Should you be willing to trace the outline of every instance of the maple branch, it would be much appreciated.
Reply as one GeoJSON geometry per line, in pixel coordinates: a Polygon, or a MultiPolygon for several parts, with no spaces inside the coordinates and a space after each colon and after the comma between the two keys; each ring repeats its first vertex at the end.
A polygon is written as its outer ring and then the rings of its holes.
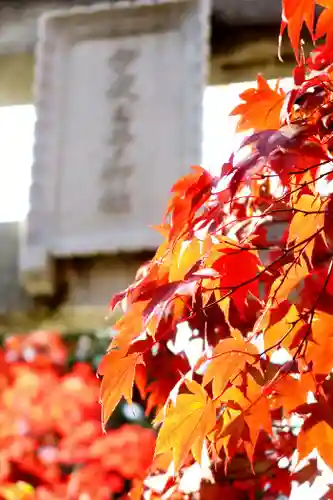
{"type": "MultiPolygon", "coordinates": [[[[284,201],[285,198],[290,196],[300,191],[305,187],[310,186],[308,185],[313,184],[319,180],[325,177],[331,173],[333,172],[333,169],[328,172],[323,172],[325,173],[319,174],[316,178],[312,179],[314,180],[304,181],[298,185],[296,182],[295,185],[299,186],[290,191],[288,191],[275,200],[277,201],[284,201]]],[[[333,159],[328,162],[329,163],[333,161],[333,159]]]]}
{"type": "MultiPolygon", "coordinates": [[[[305,173],[311,170],[325,165],[331,163],[333,159],[329,159],[322,162],[314,164],[303,169],[296,169],[291,171],[287,171],[285,175],[295,175],[305,173]]],[[[272,174],[256,173],[258,174],[254,174],[254,176],[258,175],[258,178],[252,177],[253,180],[264,180],[266,179],[279,177],[280,179],[280,174],[276,173],[272,174]]],[[[331,169],[330,171],[325,174],[332,173],[331,169]]]]}
{"type": "MultiPolygon", "coordinates": [[[[223,227],[224,229],[234,224],[241,222],[247,221],[253,219],[260,219],[261,222],[266,217],[271,216],[275,214],[282,213],[301,213],[305,215],[313,215],[324,214],[328,212],[324,210],[323,211],[319,210],[308,211],[301,209],[293,207],[289,207],[284,209],[278,209],[272,210],[268,207],[265,211],[260,214],[243,217],[238,218],[237,220],[233,220],[226,223],[223,227]]],[[[252,249],[263,249],[262,247],[258,248],[252,246],[252,249]]],[[[282,220],[281,223],[288,223],[282,220]]],[[[271,247],[266,247],[267,251],[271,247]]],[[[270,221],[266,218],[267,222],[270,221]]],[[[229,243],[231,245],[233,244],[229,243]]]]}
{"type": "MultiPolygon", "coordinates": [[[[218,303],[232,295],[235,291],[247,285],[252,283],[257,280],[263,275],[270,269],[275,267],[275,265],[288,255],[291,252],[303,244],[307,245],[310,241],[316,237],[323,229],[323,227],[318,230],[312,235],[306,239],[284,250],[283,255],[282,255],[266,266],[253,277],[248,279],[241,283],[232,287],[229,286],[225,287],[204,288],[205,291],[226,290],[230,290],[229,292],[219,299],[209,304],[204,307],[206,309],[218,303]]],[[[249,251],[249,249],[247,248],[243,250],[249,251]]]]}

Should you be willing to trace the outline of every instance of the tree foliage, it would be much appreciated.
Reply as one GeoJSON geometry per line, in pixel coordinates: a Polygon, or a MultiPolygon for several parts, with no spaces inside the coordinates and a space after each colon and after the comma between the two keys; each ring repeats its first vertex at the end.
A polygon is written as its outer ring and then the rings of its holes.
{"type": "Polygon", "coordinates": [[[92,366],[84,362],[77,362],[70,368],[67,364],[69,352],[59,335],[43,331],[27,335],[11,336],[0,353],[0,429],[0,500],[106,500],[124,498],[132,482],[142,478],[152,459],[156,434],[150,429],[128,424],[109,430],[105,436],[102,431],[100,419],[100,407],[98,403],[99,384],[92,366]]]}
{"type": "MultiPolygon", "coordinates": [[[[190,492],[202,499],[229,498],[237,500],[289,496],[292,482],[312,481],[319,473],[316,459],[312,458],[297,472],[292,466],[293,459],[300,461],[316,449],[327,465],[333,469],[333,263],[333,122],[333,0],[283,0],[280,46],[286,29],[296,56],[293,89],[286,93],[277,86],[273,89],[260,75],[257,88],[242,92],[242,101],[232,113],[240,116],[238,131],[248,130],[248,136],[215,176],[198,166],[174,185],[164,221],[158,228],[164,239],[153,259],[140,269],[133,284],[112,299],[110,308],[121,307],[124,316],[114,325],[117,332],[100,366],[103,418],[105,423],[123,395],[130,403],[133,384],[137,385],[159,430],[151,473],[142,487],[132,493],[137,499],[146,491],[148,498],[181,498],[189,493],[183,483],[193,470],[190,492]],[[307,56],[300,35],[305,25],[317,47],[307,56]],[[200,355],[194,360],[188,356],[188,343],[201,347],[200,355]],[[159,473],[164,480],[162,487],[153,481],[159,473]],[[321,10],[315,26],[315,3],[321,10]]],[[[329,490],[325,498],[333,498],[329,490]]]]}

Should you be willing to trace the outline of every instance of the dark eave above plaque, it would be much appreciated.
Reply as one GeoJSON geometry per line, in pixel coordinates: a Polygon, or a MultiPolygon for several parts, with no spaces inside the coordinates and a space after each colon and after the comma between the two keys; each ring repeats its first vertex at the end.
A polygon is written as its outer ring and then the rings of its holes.
{"type": "MultiPolygon", "coordinates": [[[[32,51],[37,41],[37,19],[43,13],[50,10],[65,8],[69,6],[85,6],[104,2],[91,0],[7,0],[1,2],[0,17],[0,54],[32,51]]],[[[279,0],[229,0],[212,0],[212,9],[213,15],[218,22],[213,24],[213,29],[222,30],[224,25],[235,28],[240,25],[246,29],[259,25],[278,25],[280,17],[281,1],[279,0]]],[[[106,3],[116,3],[120,0],[112,0],[106,3]]],[[[129,0],[129,3],[134,3],[138,0],[129,0]]]]}

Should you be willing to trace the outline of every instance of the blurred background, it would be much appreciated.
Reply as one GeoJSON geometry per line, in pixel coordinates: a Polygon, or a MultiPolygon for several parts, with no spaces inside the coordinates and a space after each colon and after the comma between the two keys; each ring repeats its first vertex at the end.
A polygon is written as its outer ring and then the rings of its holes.
{"type": "MultiPolygon", "coordinates": [[[[104,328],[108,302],[112,294],[127,286],[132,280],[139,265],[150,257],[150,252],[139,248],[134,251],[99,255],[73,255],[55,260],[57,286],[51,296],[44,297],[29,292],[22,282],[19,263],[20,241],[29,207],[29,189],[32,182],[32,167],[34,159],[34,129],[36,118],[35,97],[36,75],[35,60],[38,37],[38,20],[42,14],[56,8],[70,7],[76,4],[87,5],[95,2],[83,2],[58,1],[54,3],[41,0],[0,2],[0,166],[1,170],[0,201],[0,332],[27,331],[38,328],[56,328],[62,331],[93,331],[104,328]]],[[[208,72],[203,100],[202,149],[203,164],[209,169],[217,169],[239,139],[233,136],[237,117],[228,117],[229,113],[239,101],[239,93],[253,83],[259,71],[268,79],[290,76],[293,60],[288,41],[283,46],[284,64],[277,59],[277,43],[280,15],[280,0],[213,0],[209,20],[209,43],[208,72]]],[[[91,102],[98,101],[93,87],[87,98],[91,102]]],[[[91,182],[89,178],[81,178],[80,185],[91,182]]],[[[61,82],[65,75],[58,73],[56,80],[61,82]]],[[[92,133],[97,121],[88,124],[92,133]]],[[[164,188],[167,195],[171,186],[167,184],[164,188]]],[[[72,212],[81,208],[73,203],[72,212]]],[[[190,165],[183,167],[184,175],[190,165]]],[[[78,148],[82,139],[78,137],[78,148]]],[[[155,207],[150,206],[152,215],[155,207]]]]}
{"type": "MultiPolygon", "coordinates": [[[[122,403],[110,423],[108,437],[102,436],[95,369],[110,340],[114,317],[108,317],[107,305],[112,295],[130,284],[138,267],[152,256],[154,244],[146,246],[134,243],[145,239],[147,218],[138,218],[143,233],[132,240],[133,244],[108,250],[107,244],[94,248],[94,233],[88,250],[84,251],[78,245],[67,251],[57,232],[60,226],[71,232],[83,209],[95,203],[93,191],[89,191],[93,175],[106,153],[96,145],[91,150],[90,170],[81,170],[78,153],[106,122],[109,112],[99,98],[98,89],[109,86],[108,73],[93,66],[105,47],[99,44],[98,54],[92,50],[71,52],[68,65],[52,73],[52,65],[58,54],[52,53],[52,44],[40,27],[40,18],[58,8],[73,14],[73,7],[82,6],[93,12],[95,1],[3,0],[0,5],[0,334],[2,347],[0,378],[0,495],[5,499],[21,498],[98,500],[122,497],[150,460],[155,438],[143,409],[139,394],[135,394],[136,405],[130,409],[122,403]],[[49,172],[49,157],[62,156],[62,146],[47,149],[43,141],[49,140],[55,130],[71,140],[71,154],[66,173],[60,178],[55,170],[49,172]],[[52,102],[53,97],[39,91],[42,78],[60,91],[64,82],[71,87],[70,101],[52,102]],[[42,179],[52,175],[54,180],[45,179],[58,194],[57,217],[49,218],[51,191],[47,191],[44,202],[34,203],[43,188],[42,179]],[[70,108],[85,125],[66,127],[70,108]],[[86,71],[72,77],[69,71],[81,57],[86,71]],[[49,121],[43,114],[43,98],[53,110],[49,121]],[[36,219],[43,231],[41,241],[33,226],[36,219]],[[90,86],[87,82],[96,69],[99,80],[90,86]],[[63,225],[61,217],[73,220],[73,226],[63,225]],[[27,245],[26,233],[31,230],[33,235],[27,245]],[[26,245],[29,251],[27,260],[22,259],[26,245]],[[78,203],[74,202],[81,193],[86,197],[78,203]],[[61,196],[62,189],[73,196],[61,196]],[[56,218],[60,225],[50,224],[56,218]],[[50,61],[44,59],[49,52],[50,61]]],[[[147,129],[146,142],[141,142],[149,157],[149,127],[152,121],[161,134],[170,126],[158,105],[169,95],[181,96],[193,92],[196,108],[203,111],[196,116],[185,110],[180,128],[191,127],[191,118],[200,131],[194,162],[201,162],[212,171],[217,171],[240,139],[235,134],[236,118],[227,116],[238,103],[240,92],[253,84],[259,71],[267,79],[285,78],[284,86],[288,87],[294,59],[287,41],[283,46],[283,65],[277,58],[277,44],[281,11],[280,0],[213,0],[209,8],[198,0],[178,1],[169,6],[171,23],[173,9],[179,4],[186,4],[193,23],[186,33],[179,22],[170,28],[170,37],[158,41],[158,27],[152,34],[145,65],[164,69],[157,79],[155,70],[147,68],[147,79],[139,77],[143,70],[139,63],[133,67],[144,89],[150,88],[156,101],[147,99],[136,120],[138,129],[147,129]],[[198,63],[197,73],[206,65],[207,71],[192,83],[185,71],[174,76],[172,35],[178,31],[182,34],[180,42],[198,63]]],[[[115,237],[127,230],[127,220],[114,209],[109,221],[96,213],[96,226],[103,223],[115,237]]],[[[144,181],[153,173],[165,200],[172,185],[162,177],[164,166],[158,162],[143,173],[144,181]]],[[[128,1],[114,28],[125,39],[131,23],[126,21],[127,12],[139,2],[128,1]]],[[[81,23],[73,15],[69,23],[49,29],[62,43],[63,32],[71,41],[71,32],[81,23]]],[[[105,39],[106,16],[94,17],[94,35],[86,35],[83,24],[81,36],[98,38],[99,25],[105,39]]],[[[140,16],[153,18],[160,2],[152,0],[140,16]]],[[[135,186],[136,199],[144,198],[142,183],[135,186]]],[[[174,171],[175,179],[190,166],[185,164],[174,171]]],[[[148,212],[160,211],[152,196],[148,212]]],[[[163,146],[173,149],[172,139],[163,146]]]]}

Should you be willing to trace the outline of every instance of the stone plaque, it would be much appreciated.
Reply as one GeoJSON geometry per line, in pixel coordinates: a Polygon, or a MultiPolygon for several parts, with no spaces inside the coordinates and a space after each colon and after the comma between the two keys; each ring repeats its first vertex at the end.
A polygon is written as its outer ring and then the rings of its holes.
{"type": "Polygon", "coordinates": [[[41,290],[48,290],[45,281],[50,260],[63,257],[138,251],[157,248],[160,236],[148,226],[161,223],[173,182],[188,172],[190,165],[201,163],[202,123],[202,104],[206,73],[208,38],[209,0],[138,0],[96,5],[49,13],[41,19],[36,68],[36,139],[29,212],[26,222],[21,250],[21,266],[24,279],[31,274],[31,293],[38,294],[37,274],[40,267],[41,290]]]}

